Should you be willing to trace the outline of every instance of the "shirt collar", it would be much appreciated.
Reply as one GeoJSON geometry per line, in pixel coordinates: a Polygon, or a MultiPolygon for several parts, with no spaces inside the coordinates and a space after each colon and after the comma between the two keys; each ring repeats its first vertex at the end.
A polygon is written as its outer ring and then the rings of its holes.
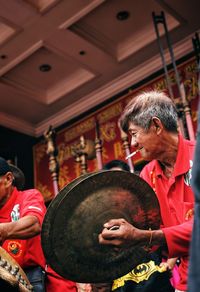
{"type": "Polygon", "coordinates": [[[181,134],[180,133],[178,137],[179,139],[178,150],[177,157],[174,169],[174,172],[175,176],[186,173],[190,168],[190,159],[189,152],[186,142],[185,144],[185,140],[181,134]]]}
{"type": "MultiPolygon", "coordinates": [[[[178,137],[178,149],[176,161],[175,163],[173,175],[176,176],[186,173],[190,168],[189,156],[189,152],[187,148],[186,143],[184,143],[185,140],[181,134],[179,132],[178,137]]],[[[163,176],[163,171],[159,162],[156,159],[155,163],[155,167],[156,175],[159,176],[163,176]]]]}

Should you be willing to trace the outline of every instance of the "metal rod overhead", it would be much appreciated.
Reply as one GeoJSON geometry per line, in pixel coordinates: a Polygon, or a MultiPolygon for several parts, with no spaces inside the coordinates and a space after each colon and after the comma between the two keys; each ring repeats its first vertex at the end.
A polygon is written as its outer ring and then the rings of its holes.
{"type": "Polygon", "coordinates": [[[199,34],[197,33],[195,33],[195,37],[192,38],[193,46],[197,62],[198,66],[197,66],[198,82],[198,93],[200,96],[200,43],[199,34]]]}
{"type": "Polygon", "coordinates": [[[171,43],[171,41],[169,35],[165,18],[164,12],[162,11],[160,15],[156,15],[154,11],[152,14],[153,20],[159,48],[163,66],[165,74],[167,85],[167,86],[171,99],[174,100],[174,95],[168,71],[167,66],[165,59],[164,49],[163,49],[159,28],[159,24],[163,25],[166,40],[171,60],[171,61],[175,75],[176,85],[177,83],[179,97],[181,98],[181,102],[178,107],[177,105],[177,109],[179,116],[179,123],[180,131],[182,132],[183,136],[188,136],[190,140],[194,140],[195,138],[192,121],[189,105],[188,103],[186,94],[184,84],[181,80],[178,72],[171,43]],[[183,115],[183,111],[185,115],[184,117],[183,115]],[[185,124],[186,122],[186,126],[185,128],[185,124]]]}

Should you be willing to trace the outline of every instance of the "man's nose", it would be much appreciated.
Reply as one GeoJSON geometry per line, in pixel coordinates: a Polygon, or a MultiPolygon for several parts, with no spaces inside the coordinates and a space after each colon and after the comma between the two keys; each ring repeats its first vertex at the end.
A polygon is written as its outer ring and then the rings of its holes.
{"type": "Polygon", "coordinates": [[[135,137],[132,136],[131,139],[131,146],[136,147],[138,146],[138,143],[135,137]]]}

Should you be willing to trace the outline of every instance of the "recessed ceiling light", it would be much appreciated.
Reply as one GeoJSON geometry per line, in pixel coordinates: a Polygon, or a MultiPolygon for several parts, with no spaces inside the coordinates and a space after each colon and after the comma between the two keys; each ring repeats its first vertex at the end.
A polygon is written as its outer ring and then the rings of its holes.
{"type": "Polygon", "coordinates": [[[1,59],[6,59],[7,57],[8,56],[4,54],[0,56],[1,59]]]}
{"type": "Polygon", "coordinates": [[[82,50],[78,53],[81,55],[85,55],[87,53],[83,50],[82,50]]]}
{"type": "Polygon", "coordinates": [[[39,66],[39,70],[42,72],[47,72],[51,70],[53,68],[48,64],[43,64],[39,66]]]}
{"type": "Polygon", "coordinates": [[[130,15],[129,11],[123,10],[125,11],[121,11],[117,13],[116,17],[119,21],[123,21],[128,19],[130,15]]]}

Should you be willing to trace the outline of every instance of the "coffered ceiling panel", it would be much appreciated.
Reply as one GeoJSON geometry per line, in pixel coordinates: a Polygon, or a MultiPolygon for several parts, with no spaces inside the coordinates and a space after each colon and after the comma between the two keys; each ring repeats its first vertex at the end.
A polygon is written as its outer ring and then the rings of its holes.
{"type": "Polygon", "coordinates": [[[0,45],[4,43],[15,33],[15,29],[10,26],[5,24],[2,22],[0,22],[0,45]]]}
{"type": "MultiPolygon", "coordinates": [[[[154,41],[156,37],[154,29],[152,25],[152,16],[150,11],[162,11],[162,6],[158,3],[152,0],[123,0],[125,1],[117,0],[111,0],[104,3],[97,9],[96,9],[71,26],[71,30],[76,33],[87,39],[110,54],[119,61],[121,61],[125,58],[128,57],[154,41]]],[[[179,21],[173,16],[168,13],[165,15],[168,25],[168,29],[171,30],[179,25],[179,21]]],[[[162,30],[161,36],[163,34],[162,30]]]]}
{"type": "Polygon", "coordinates": [[[34,99],[40,103],[49,104],[55,101],[75,89],[89,80],[94,77],[94,74],[86,69],[79,63],[74,59],[67,57],[64,58],[52,52],[48,48],[42,47],[39,49],[26,59],[20,63],[12,69],[7,73],[2,76],[2,81],[21,92],[28,95],[29,97],[34,99]]]}
{"type": "Polygon", "coordinates": [[[28,3],[29,3],[34,7],[40,12],[42,12],[47,9],[52,7],[52,5],[56,4],[56,2],[60,1],[58,0],[23,0],[28,3]]]}
{"type": "MultiPolygon", "coordinates": [[[[0,0],[0,124],[7,127],[35,136],[40,136],[51,125],[56,127],[90,109],[162,68],[162,64],[152,17],[152,11],[159,15],[164,12],[176,60],[177,59],[193,51],[192,38],[200,29],[199,13],[200,9],[200,1],[192,0],[85,0],[0,0]]],[[[165,46],[165,54],[167,62],[170,62],[168,51],[165,46]]],[[[164,29],[160,26],[160,35],[164,29]]]]}

